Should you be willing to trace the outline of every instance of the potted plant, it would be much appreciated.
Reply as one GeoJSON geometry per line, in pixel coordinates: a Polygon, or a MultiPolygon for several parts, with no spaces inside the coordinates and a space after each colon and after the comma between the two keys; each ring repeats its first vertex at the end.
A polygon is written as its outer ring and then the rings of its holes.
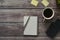
{"type": "Polygon", "coordinates": [[[60,0],[56,0],[57,6],[60,7],[60,0]]]}

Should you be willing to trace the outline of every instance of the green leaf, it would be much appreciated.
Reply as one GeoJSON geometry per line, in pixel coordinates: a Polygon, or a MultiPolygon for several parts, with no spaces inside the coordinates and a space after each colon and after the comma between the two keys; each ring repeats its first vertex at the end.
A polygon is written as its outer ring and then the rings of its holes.
{"type": "Polygon", "coordinates": [[[57,0],[58,4],[60,4],[60,0],[57,0]]]}

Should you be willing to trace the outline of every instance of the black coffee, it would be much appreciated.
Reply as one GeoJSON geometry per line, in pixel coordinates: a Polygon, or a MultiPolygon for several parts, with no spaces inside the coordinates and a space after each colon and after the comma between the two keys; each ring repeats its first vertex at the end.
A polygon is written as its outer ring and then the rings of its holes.
{"type": "Polygon", "coordinates": [[[53,12],[51,9],[48,8],[44,10],[44,16],[48,18],[52,16],[53,12]]]}

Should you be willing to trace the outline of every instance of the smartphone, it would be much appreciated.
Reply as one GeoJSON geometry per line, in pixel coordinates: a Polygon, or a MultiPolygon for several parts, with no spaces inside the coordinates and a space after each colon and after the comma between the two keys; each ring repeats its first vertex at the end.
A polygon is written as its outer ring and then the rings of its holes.
{"type": "Polygon", "coordinates": [[[47,36],[51,37],[49,38],[54,38],[60,30],[60,20],[58,18],[56,21],[51,23],[51,24],[47,30],[46,32],[47,36]]]}

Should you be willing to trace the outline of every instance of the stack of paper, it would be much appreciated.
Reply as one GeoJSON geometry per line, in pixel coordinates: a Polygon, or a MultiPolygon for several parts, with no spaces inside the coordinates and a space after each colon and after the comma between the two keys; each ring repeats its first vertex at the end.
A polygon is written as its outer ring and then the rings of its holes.
{"type": "Polygon", "coordinates": [[[37,6],[38,5],[38,1],[36,0],[32,0],[31,3],[32,5],[37,6]]]}
{"type": "Polygon", "coordinates": [[[46,0],[42,0],[42,3],[44,6],[48,6],[49,4],[50,3],[46,0]]]}

